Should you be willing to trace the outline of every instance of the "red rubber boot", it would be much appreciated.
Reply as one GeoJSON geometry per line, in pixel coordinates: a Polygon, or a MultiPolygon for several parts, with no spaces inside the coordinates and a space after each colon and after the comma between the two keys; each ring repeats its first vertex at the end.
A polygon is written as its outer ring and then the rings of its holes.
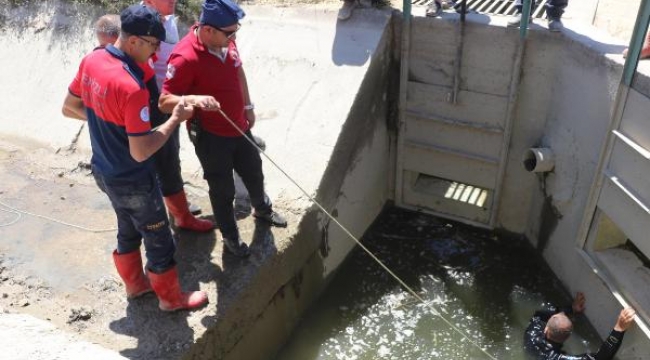
{"type": "Polygon", "coordinates": [[[180,286],[176,267],[173,267],[160,275],[149,271],[148,274],[152,286],[159,299],[159,308],[164,311],[191,310],[198,308],[206,304],[208,300],[206,293],[202,291],[198,291],[182,292],[180,286]]]}
{"type": "Polygon", "coordinates": [[[180,192],[164,198],[165,203],[174,220],[176,227],[187,230],[198,232],[208,232],[213,230],[214,224],[210,221],[196,218],[189,210],[185,192],[182,189],[180,192]]]}
{"type": "Polygon", "coordinates": [[[132,299],[153,291],[148,278],[143,271],[143,267],[140,250],[138,250],[123,254],[118,254],[116,249],[113,253],[113,259],[118,272],[123,281],[124,282],[128,298],[132,299]]]}

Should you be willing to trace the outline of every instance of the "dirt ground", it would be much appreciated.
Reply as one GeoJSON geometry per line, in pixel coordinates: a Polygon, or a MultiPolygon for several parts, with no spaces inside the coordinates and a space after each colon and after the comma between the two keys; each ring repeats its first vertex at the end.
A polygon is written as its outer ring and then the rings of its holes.
{"type": "MultiPolygon", "coordinates": [[[[66,148],[55,152],[36,143],[0,138],[0,287],[0,306],[2,312],[28,314],[50,322],[62,330],[78,334],[84,340],[102,345],[132,359],[175,359],[211,326],[236,295],[259,264],[275,253],[283,240],[289,230],[272,230],[247,218],[239,222],[242,236],[251,246],[253,254],[247,261],[225,254],[215,232],[198,235],[181,231],[175,233],[181,285],[186,289],[201,289],[209,293],[210,305],[198,311],[164,314],[159,311],[156,297],[151,294],[127,303],[122,283],[115,271],[110,254],[115,245],[114,214],[105,195],[98,190],[87,167],[89,155],[66,148]]],[[[206,195],[201,193],[204,180],[187,176],[189,199],[204,209],[210,209],[206,195]]],[[[288,213],[290,221],[297,221],[297,215],[288,213]]]]}
{"type": "MultiPolygon", "coordinates": [[[[0,305],[4,312],[26,313],[51,322],[59,328],[79,334],[85,339],[102,344],[110,344],[113,349],[127,349],[135,345],[129,337],[114,335],[129,332],[124,311],[138,307],[152,315],[157,312],[155,297],[150,297],[127,304],[122,283],[110,264],[110,248],[114,246],[114,217],[106,197],[97,190],[87,167],[89,155],[62,149],[57,153],[29,142],[16,143],[3,138],[0,144],[0,165],[2,169],[0,176],[0,225],[0,305]],[[122,318],[116,322],[109,321],[122,318]]],[[[187,345],[191,338],[147,346],[161,346],[156,350],[137,345],[141,353],[175,353],[187,345]]]]}

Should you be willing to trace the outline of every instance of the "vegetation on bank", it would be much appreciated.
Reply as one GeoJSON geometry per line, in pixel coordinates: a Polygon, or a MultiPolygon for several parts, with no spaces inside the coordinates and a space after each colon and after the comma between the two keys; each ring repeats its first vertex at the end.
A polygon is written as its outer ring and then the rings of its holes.
{"type": "MultiPolygon", "coordinates": [[[[84,4],[91,6],[96,6],[102,8],[106,14],[111,13],[119,14],[121,10],[133,4],[137,3],[142,0],[49,0],[50,1],[60,1],[69,3],[84,4]]],[[[176,0],[176,14],[182,23],[191,24],[198,20],[199,15],[201,11],[201,5],[204,0],[176,0]]],[[[0,6],[8,6],[15,7],[32,5],[44,2],[48,0],[0,0],[0,6]]],[[[276,0],[277,3],[316,3],[321,2],[321,0],[276,0]]],[[[371,4],[375,7],[380,8],[390,5],[390,0],[371,0],[371,4]]],[[[0,13],[0,31],[5,25],[7,18],[5,14],[0,13]]],[[[252,0],[234,0],[240,3],[252,0]]],[[[336,2],[336,0],[328,0],[336,2]]]]}
{"type": "MultiPolygon", "coordinates": [[[[138,2],[140,0],[61,0],[66,2],[93,5],[101,7],[105,9],[107,13],[118,13],[123,9],[138,2]]],[[[191,22],[197,19],[200,12],[202,0],[177,0],[176,13],[183,20],[191,22]]],[[[45,0],[0,0],[0,4],[7,4],[13,6],[18,6],[27,5],[44,1],[45,0]]]]}

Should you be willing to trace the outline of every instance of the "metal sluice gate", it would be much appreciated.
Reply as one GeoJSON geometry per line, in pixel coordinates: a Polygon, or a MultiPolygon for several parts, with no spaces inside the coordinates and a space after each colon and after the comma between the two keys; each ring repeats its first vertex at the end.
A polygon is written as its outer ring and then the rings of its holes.
{"type": "MultiPolygon", "coordinates": [[[[467,8],[469,12],[473,12],[490,15],[495,15],[512,16],[516,12],[514,0],[467,0],[467,8]]],[[[545,0],[538,0],[533,3],[532,17],[535,18],[542,19],[546,18],[545,8],[544,6],[545,0]]],[[[416,6],[428,6],[435,0],[413,0],[411,3],[416,6]]],[[[461,0],[447,0],[447,2],[451,8],[456,4],[460,5],[461,0]]],[[[440,0],[444,2],[446,0],[440,0]]]]}

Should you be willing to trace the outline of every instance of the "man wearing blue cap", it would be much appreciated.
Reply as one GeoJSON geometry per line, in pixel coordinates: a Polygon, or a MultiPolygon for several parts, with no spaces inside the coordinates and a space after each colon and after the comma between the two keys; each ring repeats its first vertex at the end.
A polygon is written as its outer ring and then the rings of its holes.
{"type": "Polygon", "coordinates": [[[147,61],[165,39],[165,32],[158,12],[143,5],[132,5],[120,14],[121,28],[120,34],[115,44],[92,52],[83,59],[76,76],[70,85],[62,110],[65,116],[87,121],[91,139],[92,155],[91,163],[93,175],[98,186],[109,198],[116,214],[118,223],[117,248],[113,253],[113,259],[118,272],[125,284],[127,297],[134,298],[154,291],[160,300],[159,307],[166,311],[197,308],[207,303],[207,295],[202,291],[181,292],[174,258],[175,249],[151,157],[163,145],[178,126],[192,115],[193,107],[182,100],[174,107],[169,120],[156,129],[152,129],[150,118],[149,93],[143,81],[144,75],[142,68],[138,65],[147,61]],[[147,261],[147,274],[143,270],[140,246],[144,239],[147,261]]]}
{"type": "Polygon", "coordinates": [[[225,248],[237,256],[244,257],[249,255],[248,246],[241,240],[234,214],[233,203],[235,188],[233,178],[233,168],[240,175],[249,192],[252,205],[255,209],[254,216],[275,226],[286,227],[287,221],[272,209],[271,202],[264,193],[264,178],[261,159],[257,150],[250,142],[252,135],[249,129],[255,125],[254,107],[250,98],[246,78],[235,40],[236,33],[240,27],[239,20],[245,16],[243,10],[235,3],[229,0],[206,0],[202,5],[202,11],[199,22],[175,47],[168,62],[167,77],[164,83],[159,105],[163,111],[170,112],[182,97],[196,108],[190,131],[197,134],[194,141],[195,151],[204,171],[204,177],[208,182],[210,199],[216,221],[223,237],[225,248]]]}

